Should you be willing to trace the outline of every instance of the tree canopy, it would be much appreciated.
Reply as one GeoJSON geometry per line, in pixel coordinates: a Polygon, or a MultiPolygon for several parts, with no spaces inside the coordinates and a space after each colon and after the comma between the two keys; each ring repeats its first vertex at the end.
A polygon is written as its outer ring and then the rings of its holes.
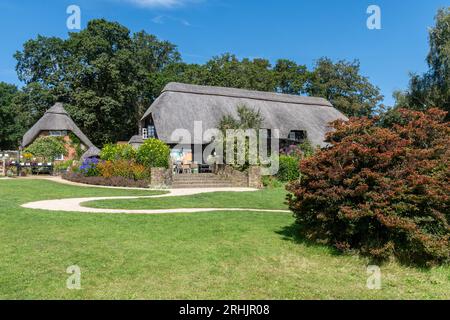
{"type": "MultiPolygon", "coordinates": [[[[70,33],[67,40],[40,36],[25,43],[22,51],[16,53],[18,77],[29,87],[39,87],[42,95],[49,94],[55,99],[66,103],[66,109],[81,129],[97,144],[126,139],[135,133],[138,118],[142,115],[143,110],[153,101],[155,93],[152,89],[151,74],[160,71],[167,65],[178,61],[180,57],[175,45],[165,41],[161,41],[144,31],[133,34],[125,27],[119,24],[101,19],[89,21],[87,28],[78,33],[70,33]]],[[[24,91],[27,100],[33,94],[24,91]]],[[[41,116],[45,110],[38,110],[37,116],[41,116]]]]}
{"type": "Polygon", "coordinates": [[[139,119],[168,82],[174,81],[191,84],[218,86],[301,95],[312,95],[327,98],[341,111],[349,116],[370,115],[381,99],[378,88],[372,85],[367,78],[360,74],[359,63],[340,61],[335,63],[328,59],[319,59],[314,69],[310,70],[304,65],[285,59],[276,60],[273,64],[267,59],[240,58],[230,53],[214,57],[202,64],[190,64],[183,62],[176,46],[144,31],[133,33],[121,24],[100,19],[90,21],[85,29],[77,33],[70,33],[67,39],[39,35],[25,42],[22,49],[15,53],[17,75],[24,85],[19,91],[5,84],[0,88],[2,134],[0,138],[0,148],[15,148],[23,135],[45,112],[55,102],[60,101],[83,132],[98,146],[128,139],[137,132],[139,119]]]}
{"type": "Polygon", "coordinates": [[[360,75],[360,65],[359,61],[348,62],[342,60],[335,63],[327,58],[320,58],[317,62],[307,87],[306,91],[309,95],[326,98],[340,111],[349,116],[371,116],[378,107],[380,102],[383,98],[378,87],[372,85],[367,77],[360,75]]]}
{"type": "Polygon", "coordinates": [[[306,66],[298,64],[289,60],[278,60],[273,67],[269,60],[258,58],[253,60],[246,58],[241,60],[231,53],[227,53],[212,58],[203,65],[193,64],[179,63],[168,66],[159,76],[161,86],[171,81],[202,85],[229,87],[260,91],[277,92],[295,94],[301,94],[305,92],[306,84],[309,74],[306,66]]]}
{"type": "Polygon", "coordinates": [[[13,108],[12,101],[18,91],[17,87],[0,81],[0,146],[0,150],[4,150],[13,149],[17,144],[17,142],[20,138],[17,133],[17,132],[21,131],[16,127],[16,123],[14,119],[16,115],[13,108]]]}
{"type": "Polygon", "coordinates": [[[333,103],[335,107],[348,116],[370,116],[380,108],[380,102],[383,98],[378,87],[371,84],[368,78],[360,74],[360,65],[358,61],[348,62],[343,60],[335,63],[327,58],[322,58],[317,61],[315,68],[311,71],[304,65],[300,65],[293,61],[284,59],[278,59],[273,67],[267,59],[255,59],[251,60],[246,58],[240,60],[234,55],[228,53],[214,58],[201,65],[175,64],[164,70],[160,76],[161,87],[168,82],[175,81],[193,84],[220,86],[298,95],[306,94],[311,96],[324,97],[333,103]]]}
{"type": "MultiPolygon", "coordinates": [[[[430,49],[427,58],[429,69],[425,74],[420,75],[412,73],[408,90],[404,92],[396,92],[395,94],[397,107],[404,107],[416,110],[425,110],[433,107],[437,107],[449,112],[450,110],[450,16],[450,7],[438,10],[435,20],[435,26],[429,30],[429,43],[430,49]]],[[[446,114],[448,118],[450,114],[446,114]]]]}

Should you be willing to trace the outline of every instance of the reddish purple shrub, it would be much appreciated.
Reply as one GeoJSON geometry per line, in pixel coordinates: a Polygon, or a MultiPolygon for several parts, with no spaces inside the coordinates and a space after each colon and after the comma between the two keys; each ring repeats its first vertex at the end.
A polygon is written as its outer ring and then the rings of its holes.
{"type": "Polygon", "coordinates": [[[301,180],[290,184],[287,189],[292,193],[289,197],[289,204],[304,235],[310,239],[330,244],[343,251],[354,250],[379,260],[395,257],[404,262],[416,264],[434,264],[448,262],[450,257],[450,124],[444,121],[445,113],[437,109],[432,109],[424,113],[400,109],[398,118],[388,127],[381,127],[379,119],[356,118],[346,122],[339,121],[334,123],[335,130],[326,137],[332,146],[316,153],[313,157],[303,160],[300,166],[302,174],[301,180]]]}

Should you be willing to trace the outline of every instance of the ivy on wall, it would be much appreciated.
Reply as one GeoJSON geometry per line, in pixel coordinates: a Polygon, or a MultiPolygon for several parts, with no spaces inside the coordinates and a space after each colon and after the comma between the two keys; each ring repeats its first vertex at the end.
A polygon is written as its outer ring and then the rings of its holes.
{"type": "Polygon", "coordinates": [[[76,159],[79,160],[83,154],[84,152],[81,141],[73,132],[70,132],[68,136],[69,136],[70,142],[70,146],[75,149],[76,155],[76,159]]]}

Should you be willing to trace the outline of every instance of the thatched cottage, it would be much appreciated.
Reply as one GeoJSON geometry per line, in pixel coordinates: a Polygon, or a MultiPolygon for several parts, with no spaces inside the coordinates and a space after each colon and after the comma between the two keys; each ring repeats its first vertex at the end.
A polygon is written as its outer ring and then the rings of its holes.
{"type": "MultiPolygon", "coordinates": [[[[245,105],[255,110],[259,110],[264,119],[263,129],[280,130],[280,146],[287,143],[295,144],[307,139],[314,145],[325,146],[325,135],[330,130],[329,123],[338,119],[348,120],[343,114],[333,107],[331,103],[325,99],[319,98],[228,88],[182,84],[178,83],[169,83],[164,89],[161,94],[144,114],[140,124],[140,134],[131,138],[129,143],[137,147],[147,138],[157,138],[172,146],[176,145],[180,141],[174,141],[172,135],[175,130],[180,129],[187,130],[194,138],[194,125],[195,121],[201,121],[204,130],[217,127],[223,116],[230,115],[237,117],[237,106],[245,105]]],[[[194,140],[189,147],[184,148],[184,152],[191,152],[194,148],[194,140]]],[[[203,146],[212,141],[202,141],[203,146]]]]}
{"type": "Polygon", "coordinates": [[[22,141],[22,148],[25,148],[30,145],[40,136],[53,136],[62,137],[66,142],[66,147],[68,152],[67,156],[61,155],[57,160],[61,161],[74,159],[76,155],[76,151],[70,143],[70,133],[74,134],[80,141],[80,146],[84,153],[82,158],[97,156],[100,151],[79,128],[74,122],[64,108],[62,103],[57,103],[46,111],[42,118],[29,130],[24,134],[22,141]]]}

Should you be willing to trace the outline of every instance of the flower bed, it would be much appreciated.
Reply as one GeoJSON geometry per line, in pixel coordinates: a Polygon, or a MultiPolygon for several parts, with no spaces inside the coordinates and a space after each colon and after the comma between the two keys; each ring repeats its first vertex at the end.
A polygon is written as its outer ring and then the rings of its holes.
{"type": "Polygon", "coordinates": [[[64,179],[75,182],[96,185],[108,186],[148,188],[151,180],[151,167],[160,166],[167,168],[170,150],[168,146],[156,139],[148,139],[138,151],[134,150],[130,145],[108,144],[101,150],[100,159],[96,158],[91,158],[85,159],[79,167],[72,167],[70,172],[63,175],[64,179]]]}
{"type": "Polygon", "coordinates": [[[111,177],[107,178],[99,176],[86,176],[80,173],[75,173],[71,172],[63,175],[63,179],[74,182],[79,183],[94,185],[104,186],[123,187],[149,188],[149,182],[144,180],[138,180],[130,179],[122,177],[111,177]]]}

